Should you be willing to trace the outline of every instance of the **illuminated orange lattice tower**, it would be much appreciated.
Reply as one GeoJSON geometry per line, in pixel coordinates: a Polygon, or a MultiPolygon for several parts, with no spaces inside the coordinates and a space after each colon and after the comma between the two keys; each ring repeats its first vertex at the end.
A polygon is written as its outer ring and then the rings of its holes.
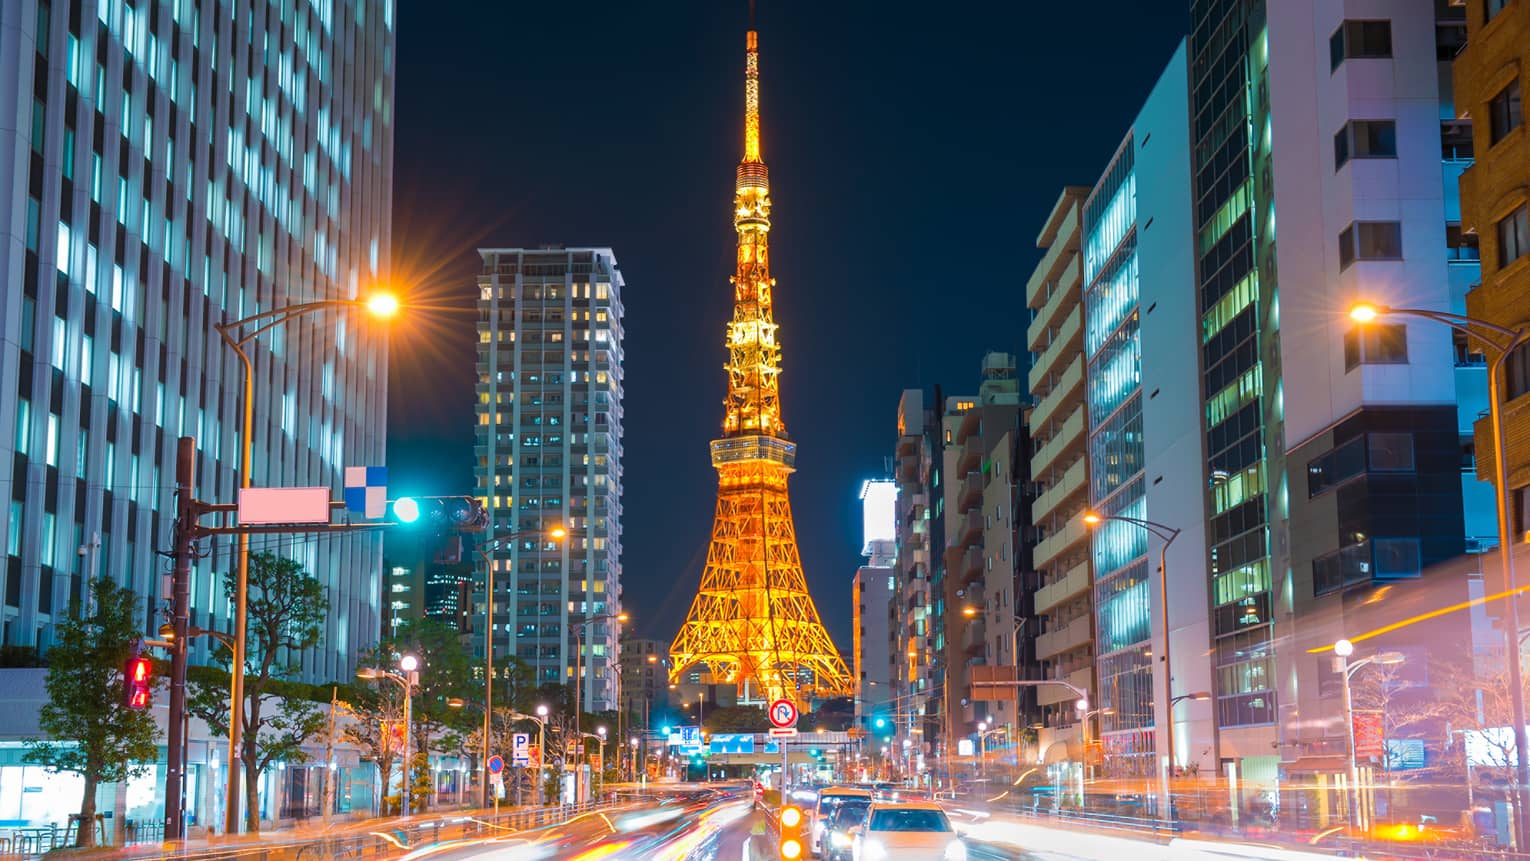
{"type": "Polygon", "coordinates": [[[693,667],[704,664],[715,682],[736,684],[756,698],[790,698],[805,706],[811,699],[851,694],[853,685],[845,664],[826,631],[809,594],[799,556],[787,489],[788,477],[794,470],[796,447],[787,437],[780,410],[779,385],[781,351],[772,310],[773,279],[769,275],[768,241],[770,207],[768,173],[760,154],[759,94],[757,33],[747,32],[744,157],[738,168],[733,218],[738,236],[733,315],[727,331],[728,385],[722,438],[711,442],[712,461],[719,474],[718,502],[706,566],[688,617],[671,646],[671,682],[693,667]]]}

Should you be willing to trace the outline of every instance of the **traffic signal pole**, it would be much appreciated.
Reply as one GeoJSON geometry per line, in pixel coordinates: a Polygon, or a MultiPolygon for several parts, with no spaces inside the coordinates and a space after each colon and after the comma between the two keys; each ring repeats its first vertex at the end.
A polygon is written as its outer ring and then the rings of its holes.
{"type": "Polygon", "coordinates": [[[196,504],[193,498],[196,446],[193,437],[181,437],[178,441],[176,465],[176,518],[174,522],[171,621],[172,625],[168,732],[165,840],[170,842],[185,840],[185,772],[186,688],[189,636],[189,580],[194,548],[196,521],[196,504]]]}
{"type": "MultiPolygon", "coordinates": [[[[189,621],[191,564],[196,555],[196,542],[209,536],[232,535],[245,539],[252,534],[293,534],[374,531],[392,524],[310,523],[215,526],[203,526],[199,520],[207,514],[235,515],[238,504],[201,502],[194,497],[196,439],[182,436],[178,441],[176,464],[176,514],[173,533],[170,621],[173,634],[168,641],[154,644],[169,649],[171,658],[168,727],[167,775],[164,838],[167,842],[185,840],[186,735],[187,729],[186,685],[191,628],[189,621]]],[[[226,825],[230,834],[237,833],[239,794],[236,769],[229,769],[225,776],[232,788],[227,791],[226,825]]],[[[231,762],[238,762],[238,723],[231,725],[231,762]]],[[[478,516],[479,510],[469,497],[425,497],[432,500],[468,500],[472,515],[478,516]]],[[[233,673],[233,702],[242,703],[239,673],[233,673]]],[[[446,524],[457,529],[472,529],[477,520],[446,524]]],[[[332,500],[330,509],[344,509],[347,503],[332,500]]]]}

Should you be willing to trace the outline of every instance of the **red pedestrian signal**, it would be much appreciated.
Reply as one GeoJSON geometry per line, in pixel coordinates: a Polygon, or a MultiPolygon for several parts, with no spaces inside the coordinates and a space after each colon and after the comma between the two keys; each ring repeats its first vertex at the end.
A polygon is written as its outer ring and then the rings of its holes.
{"type": "Polygon", "coordinates": [[[127,707],[133,709],[144,709],[150,707],[152,688],[152,663],[148,657],[131,657],[124,666],[124,700],[127,707]]]}

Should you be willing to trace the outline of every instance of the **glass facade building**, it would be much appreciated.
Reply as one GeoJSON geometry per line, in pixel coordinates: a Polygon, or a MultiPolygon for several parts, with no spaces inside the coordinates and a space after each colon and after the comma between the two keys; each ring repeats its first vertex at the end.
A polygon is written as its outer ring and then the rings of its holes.
{"type": "MultiPolygon", "coordinates": [[[[346,5],[292,2],[17,0],[0,5],[0,71],[12,120],[0,136],[0,174],[11,205],[0,211],[0,267],[6,283],[0,316],[0,521],[7,539],[0,610],[5,645],[48,648],[55,626],[91,575],[109,576],[145,597],[144,632],[157,630],[164,566],[154,551],[170,546],[176,437],[198,439],[196,496],[231,503],[239,485],[241,367],[213,326],[287,304],[362,296],[389,277],[395,15],[392,0],[346,5]]],[[[293,320],[250,344],[255,398],[252,482],[255,486],[330,486],[339,494],[345,466],[384,463],[388,355],[384,333],[360,317],[333,310],[293,320]]],[[[379,637],[381,580],[378,535],[258,536],[251,547],[295,557],[325,585],[332,612],[323,644],[302,657],[303,676],[314,681],[350,677],[356,657],[379,637]]],[[[229,631],[232,609],[219,573],[230,569],[232,541],[219,539],[193,564],[191,625],[229,631]]],[[[207,637],[193,642],[193,663],[208,663],[207,637]]]]}
{"type": "Polygon", "coordinates": [[[1276,718],[1273,663],[1270,515],[1265,475],[1284,471],[1280,404],[1275,391],[1262,381],[1279,377],[1279,367],[1267,367],[1266,335],[1276,304],[1273,198],[1267,74],[1269,59],[1263,0],[1194,0],[1189,41],[1191,134],[1196,259],[1202,324],[1202,380],[1207,486],[1215,485],[1210,499],[1208,574],[1211,584],[1218,726],[1272,724],[1276,718]]]}
{"type": "MultiPolygon", "coordinates": [[[[1104,515],[1141,518],[1147,514],[1143,471],[1142,363],[1138,305],[1140,288],[1136,241],[1137,201],[1133,135],[1128,135],[1083,207],[1085,341],[1089,426],[1090,508],[1104,515]]],[[[1147,532],[1133,524],[1107,519],[1092,531],[1091,543],[1094,577],[1095,628],[1101,736],[1109,774],[1152,774],[1153,724],[1151,645],[1152,624],[1147,532]]]]}
{"type": "MultiPolygon", "coordinates": [[[[591,623],[581,638],[571,624],[620,610],[622,447],[623,278],[610,248],[563,249],[483,249],[479,291],[476,471],[480,494],[489,500],[489,537],[522,532],[525,536],[491,555],[496,574],[492,629],[496,655],[515,655],[533,668],[537,683],[573,683],[581,666],[584,711],[616,709],[619,675],[617,660],[618,625],[612,620],[591,623]],[[557,525],[570,533],[563,542],[535,536],[557,525]]],[[[473,615],[482,618],[485,600],[480,590],[473,615]]]]}

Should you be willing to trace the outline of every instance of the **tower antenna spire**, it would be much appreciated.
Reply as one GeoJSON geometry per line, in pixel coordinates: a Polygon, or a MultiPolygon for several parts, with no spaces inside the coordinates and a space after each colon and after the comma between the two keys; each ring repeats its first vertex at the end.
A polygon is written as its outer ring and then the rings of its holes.
{"type": "Polygon", "coordinates": [[[780,395],[781,349],[773,308],[768,242],[771,206],[768,171],[760,152],[758,34],[753,28],[754,0],[750,0],[751,19],[746,41],[744,154],[737,168],[732,214],[737,236],[733,315],[726,334],[728,384],[721,438],[711,441],[712,462],[720,477],[712,541],[698,591],[686,621],[670,646],[670,680],[677,683],[694,667],[703,666],[706,684],[735,684],[743,695],[793,699],[802,707],[814,700],[853,693],[850,673],[822,623],[808,590],[799,554],[787,491],[788,477],[795,470],[796,450],[782,419],[780,395]]]}

